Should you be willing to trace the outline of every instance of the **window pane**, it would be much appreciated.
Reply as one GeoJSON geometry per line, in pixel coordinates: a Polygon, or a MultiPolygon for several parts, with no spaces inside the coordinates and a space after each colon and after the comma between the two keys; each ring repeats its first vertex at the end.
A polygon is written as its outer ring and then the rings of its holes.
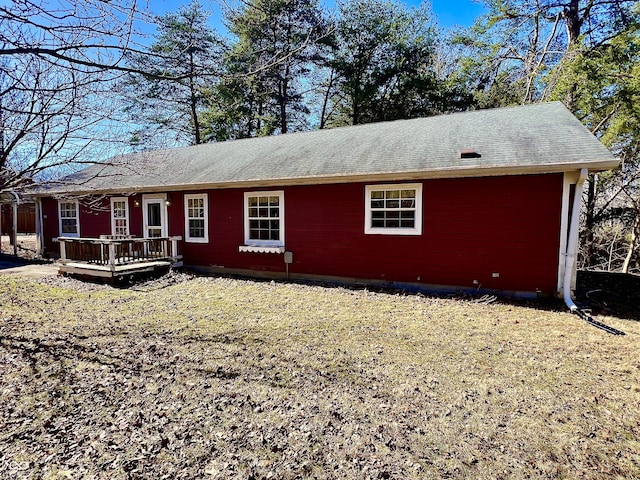
{"type": "Polygon", "coordinates": [[[127,200],[117,199],[119,200],[113,199],[111,200],[112,210],[112,223],[113,229],[112,233],[115,235],[127,235],[128,233],[127,228],[128,224],[127,211],[127,200]]]}
{"type": "Polygon", "coordinates": [[[263,195],[257,195],[253,197],[247,197],[247,203],[248,207],[246,213],[248,221],[248,240],[255,240],[267,242],[279,241],[281,238],[280,228],[281,206],[281,200],[280,195],[275,195],[267,193],[263,195]]]}
{"type": "Polygon", "coordinates": [[[200,219],[189,219],[189,233],[190,237],[200,238],[204,238],[204,220],[200,219]]]}
{"type": "Polygon", "coordinates": [[[397,189],[377,190],[369,190],[368,194],[369,196],[368,214],[370,217],[370,228],[387,229],[396,229],[401,228],[412,229],[416,228],[416,214],[418,195],[420,190],[416,188],[403,188],[399,185],[397,189]]]}
{"type": "Polygon", "coordinates": [[[125,202],[121,201],[116,201],[114,202],[113,203],[113,214],[114,218],[124,218],[126,214],[126,211],[125,202]]]}
{"type": "Polygon", "coordinates": [[[127,235],[126,222],[127,221],[119,219],[121,220],[116,220],[115,225],[115,232],[113,232],[117,235],[127,235]]]}
{"type": "Polygon", "coordinates": [[[161,207],[159,202],[154,201],[147,204],[148,221],[148,225],[153,227],[157,227],[161,226],[161,207]]]}
{"type": "Polygon", "coordinates": [[[389,191],[386,191],[386,198],[389,199],[396,199],[400,198],[400,191],[398,190],[393,190],[389,191]]]}
{"type": "Polygon", "coordinates": [[[76,223],[76,219],[62,219],[61,225],[62,229],[62,233],[69,233],[73,234],[77,233],[76,223]]]}
{"type": "Polygon", "coordinates": [[[194,213],[194,217],[204,218],[204,208],[202,207],[198,207],[194,213]]]}
{"type": "Polygon", "coordinates": [[[415,190],[402,190],[401,192],[401,196],[403,199],[408,198],[415,198],[415,190]]]}
{"type": "Polygon", "coordinates": [[[76,216],[76,207],[75,203],[70,203],[66,202],[61,204],[60,205],[60,214],[62,218],[75,218],[76,216]]]}

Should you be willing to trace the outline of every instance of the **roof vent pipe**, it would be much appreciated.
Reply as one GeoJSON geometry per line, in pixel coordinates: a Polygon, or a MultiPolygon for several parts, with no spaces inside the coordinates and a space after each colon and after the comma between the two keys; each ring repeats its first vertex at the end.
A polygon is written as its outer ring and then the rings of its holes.
{"type": "Polygon", "coordinates": [[[569,234],[565,259],[565,268],[563,282],[563,294],[565,303],[572,313],[576,314],[589,323],[594,326],[615,335],[625,335],[625,333],[595,320],[591,316],[576,305],[571,297],[571,281],[576,261],[577,244],[579,224],[579,217],[583,186],[588,174],[588,170],[584,168],[580,170],[580,175],[575,188],[573,205],[570,222],[569,234]]]}
{"type": "Polygon", "coordinates": [[[476,149],[470,148],[466,149],[464,149],[460,150],[459,158],[463,159],[472,158],[481,158],[481,155],[474,150],[476,149]]]}

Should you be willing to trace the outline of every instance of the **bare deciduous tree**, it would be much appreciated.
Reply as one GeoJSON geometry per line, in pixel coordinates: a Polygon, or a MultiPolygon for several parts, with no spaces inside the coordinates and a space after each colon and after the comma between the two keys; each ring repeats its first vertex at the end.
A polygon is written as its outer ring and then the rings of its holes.
{"type": "Polygon", "coordinates": [[[0,190],[15,189],[35,179],[44,180],[74,170],[86,163],[118,153],[117,147],[122,138],[108,93],[117,79],[131,70],[123,61],[127,52],[140,50],[135,26],[147,18],[135,0],[62,0],[52,3],[41,0],[15,0],[0,7],[0,190]]]}

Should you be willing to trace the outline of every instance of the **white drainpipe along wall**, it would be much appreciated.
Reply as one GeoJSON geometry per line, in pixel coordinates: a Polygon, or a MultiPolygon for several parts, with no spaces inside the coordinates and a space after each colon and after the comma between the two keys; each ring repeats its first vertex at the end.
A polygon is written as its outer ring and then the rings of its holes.
{"type": "Polygon", "coordinates": [[[580,172],[579,176],[575,185],[571,215],[569,222],[569,228],[568,237],[566,245],[566,252],[564,256],[564,270],[562,286],[562,295],[567,306],[573,311],[578,310],[571,297],[572,289],[572,283],[576,269],[576,264],[578,245],[579,221],[579,216],[581,208],[583,187],[589,171],[584,167],[580,172]]]}

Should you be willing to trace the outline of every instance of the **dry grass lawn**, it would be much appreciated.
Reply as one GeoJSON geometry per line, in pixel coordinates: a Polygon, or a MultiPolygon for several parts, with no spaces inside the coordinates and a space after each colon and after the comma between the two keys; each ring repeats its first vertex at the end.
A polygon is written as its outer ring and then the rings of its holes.
{"type": "Polygon", "coordinates": [[[566,313],[499,303],[489,305],[456,299],[430,298],[321,287],[212,278],[191,278],[123,290],[86,286],[70,280],[43,282],[0,276],[0,478],[77,479],[164,478],[317,479],[518,478],[640,478],[640,322],[599,317],[628,335],[611,336],[566,313]]]}

